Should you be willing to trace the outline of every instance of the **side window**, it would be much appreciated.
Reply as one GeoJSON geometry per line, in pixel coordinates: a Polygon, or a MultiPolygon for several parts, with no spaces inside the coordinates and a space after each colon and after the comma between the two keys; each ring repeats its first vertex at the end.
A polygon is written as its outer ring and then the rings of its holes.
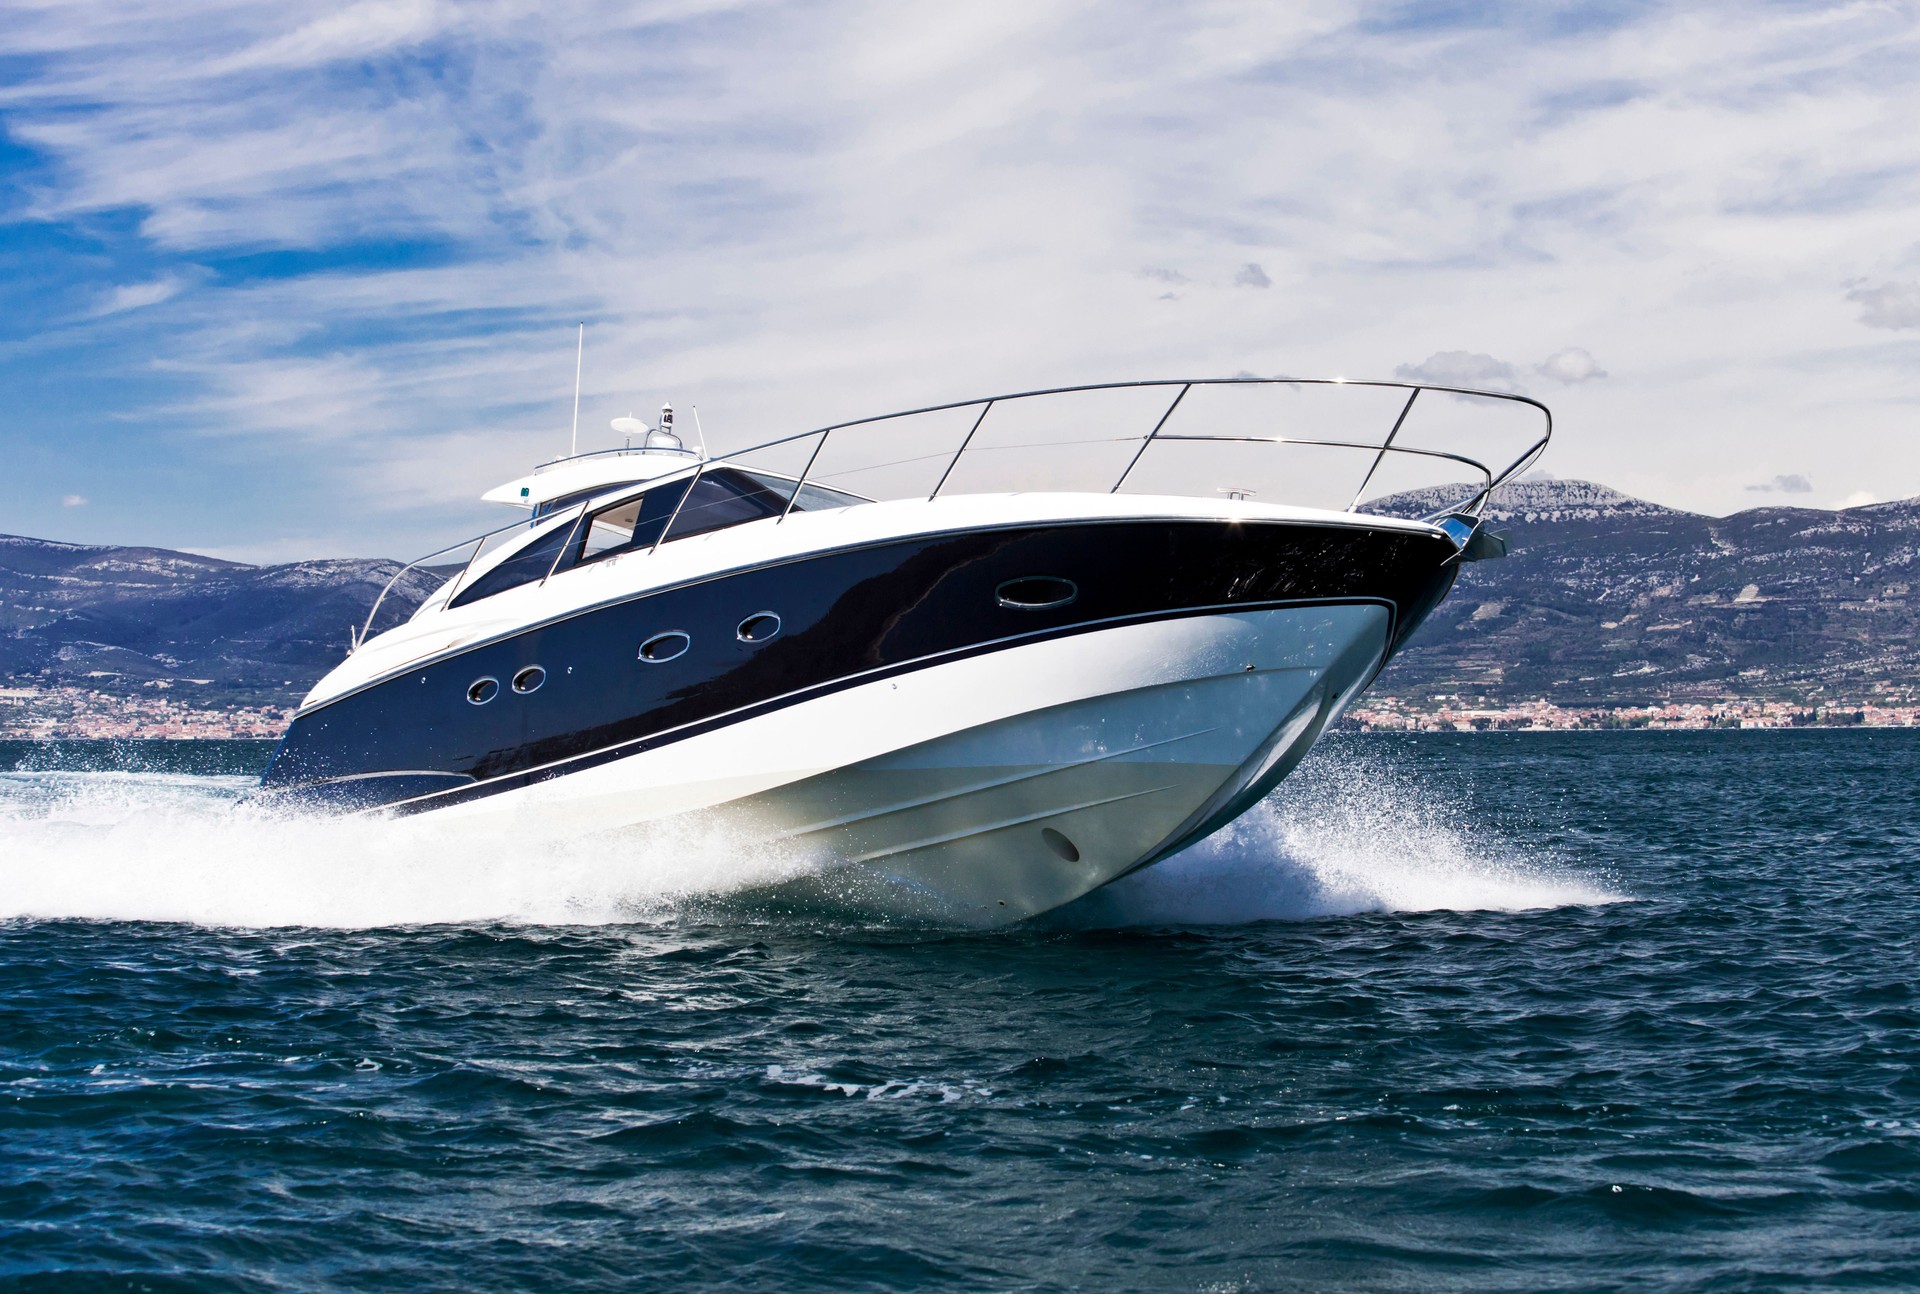
{"type": "Polygon", "coordinates": [[[755,478],[735,469],[722,468],[704,474],[694,486],[673,525],[670,539],[690,537],[769,517],[778,516],[785,508],[786,498],[755,478]]]}
{"type": "MultiPolygon", "coordinates": [[[[584,565],[623,553],[654,547],[672,520],[668,542],[782,514],[794,483],[725,466],[702,473],[697,482],[686,479],[661,484],[638,496],[607,506],[578,524],[560,524],[456,593],[448,605],[456,608],[547,576],[548,572],[584,565]],[[575,536],[577,540],[555,566],[555,559],[575,536]]],[[[844,506],[868,500],[810,484],[803,490],[794,510],[844,506]]],[[[580,495],[556,501],[553,507],[566,506],[580,495]]]]}
{"type": "Polygon", "coordinates": [[[776,515],[785,508],[785,497],[754,477],[731,468],[719,468],[702,474],[697,481],[684,480],[663,484],[634,499],[611,505],[592,515],[584,522],[580,541],[565,566],[586,564],[622,553],[655,546],[671,520],[672,530],[664,539],[669,542],[776,515]]]}
{"type": "MultiPolygon", "coordinates": [[[[808,483],[801,489],[793,511],[808,511],[847,507],[874,501],[872,499],[812,483],[808,483]]],[[[795,483],[791,478],[784,478],[753,471],[742,471],[741,475],[746,476],[777,495],[783,507],[786,499],[791,497],[795,483]]]]}
{"type": "Polygon", "coordinates": [[[688,482],[683,480],[659,486],[636,498],[612,505],[590,516],[583,525],[580,542],[566,565],[582,565],[625,552],[651,547],[657,542],[681,498],[687,492],[688,482]]]}
{"type": "Polygon", "coordinates": [[[587,562],[631,543],[645,501],[644,497],[598,514],[591,518],[585,528],[585,534],[576,559],[581,562],[587,562]]]}

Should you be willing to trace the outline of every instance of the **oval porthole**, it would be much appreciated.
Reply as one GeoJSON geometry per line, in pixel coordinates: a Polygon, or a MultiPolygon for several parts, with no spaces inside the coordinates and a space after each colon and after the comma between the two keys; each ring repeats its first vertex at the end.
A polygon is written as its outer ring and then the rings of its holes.
{"type": "Polygon", "coordinates": [[[473,705],[483,705],[494,699],[499,690],[499,683],[495,678],[483,677],[472,682],[466,692],[466,699],[473,705]]]}
{"type": "Polygon", "coordinates": [[[1031,610],[1052,609],[1070,604],[1077,598],[1078,590],[1074,582],[1065,578],[1049,576],[1028,576],[1005,581],[996,588],[996,597],[1000,606],[1014,609],[1031,610]]]}
{"type": "Polygon", "coordinates": [[[639,646],[638,656],[641,661],[649,663],[663,663],[677,658],[685,653],[691,645],[690,635],[680,631],[667,631],[650,637],[639,646]]]}
{"type": "Polygon", "coordinates": [[[781,631],[783,621],[780,616],[770,611],[763,611],[751,615],[742,620],[737,628],[737,637],[740,642],[755,643],[769,641],[781,631]]]}
{"type": "Polygon", "coordinates": [[[1081,853],[1071,840],[1062,833],[1050,827],[1041,828],[1040,837],[1050,850],[1064,861],[1070,863],[1079,862],[1081,853]]]}
{"type": "Polygon", "coordinates": [[[522,669],[512,678],[512,687],[515,692],[524,695],[538,690],[546,680],[546,672],[541,666],[533,665],[522,669]]]}

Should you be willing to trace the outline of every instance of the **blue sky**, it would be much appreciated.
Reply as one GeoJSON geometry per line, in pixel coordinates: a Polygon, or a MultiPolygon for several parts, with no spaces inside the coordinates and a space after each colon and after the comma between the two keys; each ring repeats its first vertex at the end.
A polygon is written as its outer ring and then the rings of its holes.
{"type": "Polygon", "coordinates": [[[1546,469],[1715,513],[1771,502],[1823,506],[1920,494],[1920,19],[1913,4],[1002,3],[353,3],[316,7],[187,0],[101,4],[8,1],[0,31],[0,427],[7,453],[0,530],[83,541],[153,543],[252,559],[413,553],[491,522],[476,494],[565,446],[576,320],[589,325],[582,426],[593,445],[613,415],[697,402],[712,440],[732,446],[862,413],[1036,385],[1198,374],[1431,375],[1524,390],[1554,405],[1562,430],[1546,469]]]}

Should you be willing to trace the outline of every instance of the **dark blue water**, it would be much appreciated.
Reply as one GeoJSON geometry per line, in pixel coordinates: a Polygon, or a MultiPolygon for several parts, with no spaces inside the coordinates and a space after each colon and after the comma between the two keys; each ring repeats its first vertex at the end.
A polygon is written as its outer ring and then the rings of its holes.
{"type": "MultiPolygon", "coordinates": [[[[1920,897],[1915,732],[1340,737],[1238,835],[1045,928],[984,935],[866,929],[761,917],[729,900],[724,856],[684,853],[614,866],[520,842],[502,856],[402,856],[365,837],[227,826],[220,807],[240,783],[162,751],[122,776],[56,770],[100,761],[99,751],[32,752],[1,807],[0,1018],[0,1282],[45,1289],[923,1289],[1888,1289],[1920,1286],[1920,897]],[[320,927],[209,925],[303,919],[320,927]]],[[[241,746],[219,756],[235,772],[260,756],[241,746]]]]}

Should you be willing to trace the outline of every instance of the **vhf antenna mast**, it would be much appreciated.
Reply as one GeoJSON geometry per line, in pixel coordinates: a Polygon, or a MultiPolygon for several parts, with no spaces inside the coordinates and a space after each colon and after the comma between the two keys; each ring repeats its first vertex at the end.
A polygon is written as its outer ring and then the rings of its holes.
{"type": "Polygon", "coordinates": [[[581,380],[584,346],[584,321],[579,326],[576,361],[576,381],[574,395],[572,429],[570,448],[570,456],[577,456],[579,404],[580,404],[581,380]]]}

